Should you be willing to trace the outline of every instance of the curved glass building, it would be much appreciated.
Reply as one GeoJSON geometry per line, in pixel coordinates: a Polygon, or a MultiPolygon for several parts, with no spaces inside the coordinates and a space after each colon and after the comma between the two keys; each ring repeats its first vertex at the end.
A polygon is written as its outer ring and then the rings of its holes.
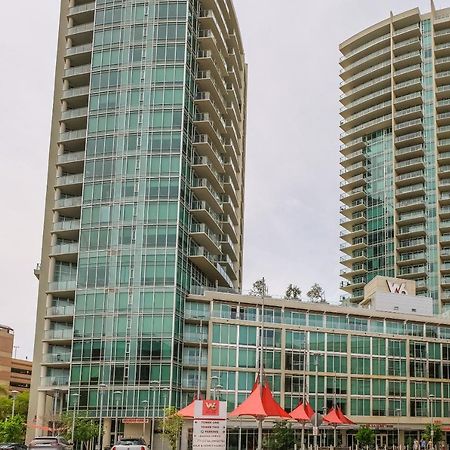
{"type": "MultiPolygon", "coordinates": [[[[155,415],[161,417],[164,404],[178,406],[186,401],[182,390],[184,309],[186,295],[207,288],[240,289],[242,276],[243,205],[245,161],[246,65],[237,21],[231,0],[62,0],[60,22],[42,252],[39,275],[39,292],[30,417],[36,424],[37,435],[65,409],[105,419],[105,445],[123,431],[122,419],[143,418],[154,405],[155,415]]],[[[191,356],[202,364],[200,352],[191,356]]]]}
{"type": "Polygon", "coordinates": [[[347,298],[352,302],[362,301],[363,286],[378,274],[415,280],[418,294],[432,297],[434,301],[434,313],[441,313],[450,309],[450,9],[435,10],[433,6],[431,13],[423,14],[417,9],[394,15],[348,39],[340,45],[341,56],[341,167],[342,263],[345,267],[340,274],[345,279],[340,286],[348,293],[347,298]]]}

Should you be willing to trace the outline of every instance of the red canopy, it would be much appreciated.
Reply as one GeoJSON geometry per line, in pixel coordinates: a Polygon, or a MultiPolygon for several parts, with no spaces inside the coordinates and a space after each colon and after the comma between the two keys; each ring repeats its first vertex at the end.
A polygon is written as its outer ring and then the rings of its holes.
{"type": "Polygon", "coordinates": [[[300,403],[292,412],[291,410],[290,416],[294,419],[299,421],[306,422],[310,421],[313,415],[314,415],[314,411],[310,404],[306,401],[305,403],[300,402],[300,403]]]}
{"type": "Polygon", "coordinates": [[[188,405],[179,411],[178,412],[177,414],[182,417],[187,418],[193,418],[194,416],[194,410],[195,400],[188,405]]]}
{"type": "Polygon", "coordinates": [[[274,400],[270,387],[267,384],[263,386],[258,383],[248,398],[232,412],[230,414],[231,417],[244,416],[252,416],[257,418],[276,417],[280,417],[288,419],[292,417],[274,400]]]}
{"type": "Polygon", "coordinates": [[[335,407],[333,407],[323,418],[324,421],[333,424],[344,424],[353,425],[354,423],[349,418],[345,416],[339,406],[335,407]]]}

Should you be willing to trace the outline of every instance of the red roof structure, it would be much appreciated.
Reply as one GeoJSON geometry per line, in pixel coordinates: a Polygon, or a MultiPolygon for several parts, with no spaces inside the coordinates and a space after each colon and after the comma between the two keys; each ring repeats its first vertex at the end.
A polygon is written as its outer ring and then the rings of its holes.
{"type": "Polygon", "coordinates": [[[306,401],[305,403],[300,402],[300,403],[292,412],[291,410],[290,416],[294,419],[298,421],[305,422],[309,422],[314,414],[314,411],[310,404],[306,401]]]}
{"type": "Polygon", "coordinates": [[[323,418],[324,421],[330,423],[330,424],[341,425],[354,425],[355,423],[348,418],[344,414],[339,406],[338,406],[331,408],[329,412],[323,418]]]}
{"type": "Polygon", "coordinates": [[[248,398],[233,411],[230,414],[231,417],[246,416],[252,416],[256,418],[261,419],[268,417],[279,417],[288,419],[292,417],[277,403],[273,397],[270,387],[266,384],[263,387],[259,382],[248,398]]]}
{"type": "Polygon", "coordinates": [[[195,400],[188,405],[180,410],[177,414],[182,417],[185,418],[193,418],[194,416],[194,410],[195,400]]]}

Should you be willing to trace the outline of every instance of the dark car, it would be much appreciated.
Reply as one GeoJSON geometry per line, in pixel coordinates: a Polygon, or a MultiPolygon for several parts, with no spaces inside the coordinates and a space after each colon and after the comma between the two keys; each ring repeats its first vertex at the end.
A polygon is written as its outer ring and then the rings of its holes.
{"type": "Polygon", "coordinates": [[[0,450],[27,450],[27,446],[23,444],[17,443],[0,443],[0,450]]]}
{"type": "Polygon", "coordinates": [[[42,449],[49,448],[63,450],[72,450],[72,445],[67,442],[63,437],[57,436],[45,436],[43,437],[37,437],[32,440],[28,445],[28,449],[42,449]]]}

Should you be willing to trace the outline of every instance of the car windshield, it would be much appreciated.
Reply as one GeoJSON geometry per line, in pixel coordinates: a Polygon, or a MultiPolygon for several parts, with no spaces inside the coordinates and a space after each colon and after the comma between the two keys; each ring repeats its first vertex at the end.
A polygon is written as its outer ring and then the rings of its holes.
{"type": "Polygon", "coordinates": [[[145,442],[141,439],[123,439],[118,442],[118,445],[145,445],[145,442]]]}
{"type": "Polygon", "coordinates": [[[39,438],[32,440],[30,444],[31,445],[53,444],[58,442],[58,439],[56,438],[39,438]]]}

